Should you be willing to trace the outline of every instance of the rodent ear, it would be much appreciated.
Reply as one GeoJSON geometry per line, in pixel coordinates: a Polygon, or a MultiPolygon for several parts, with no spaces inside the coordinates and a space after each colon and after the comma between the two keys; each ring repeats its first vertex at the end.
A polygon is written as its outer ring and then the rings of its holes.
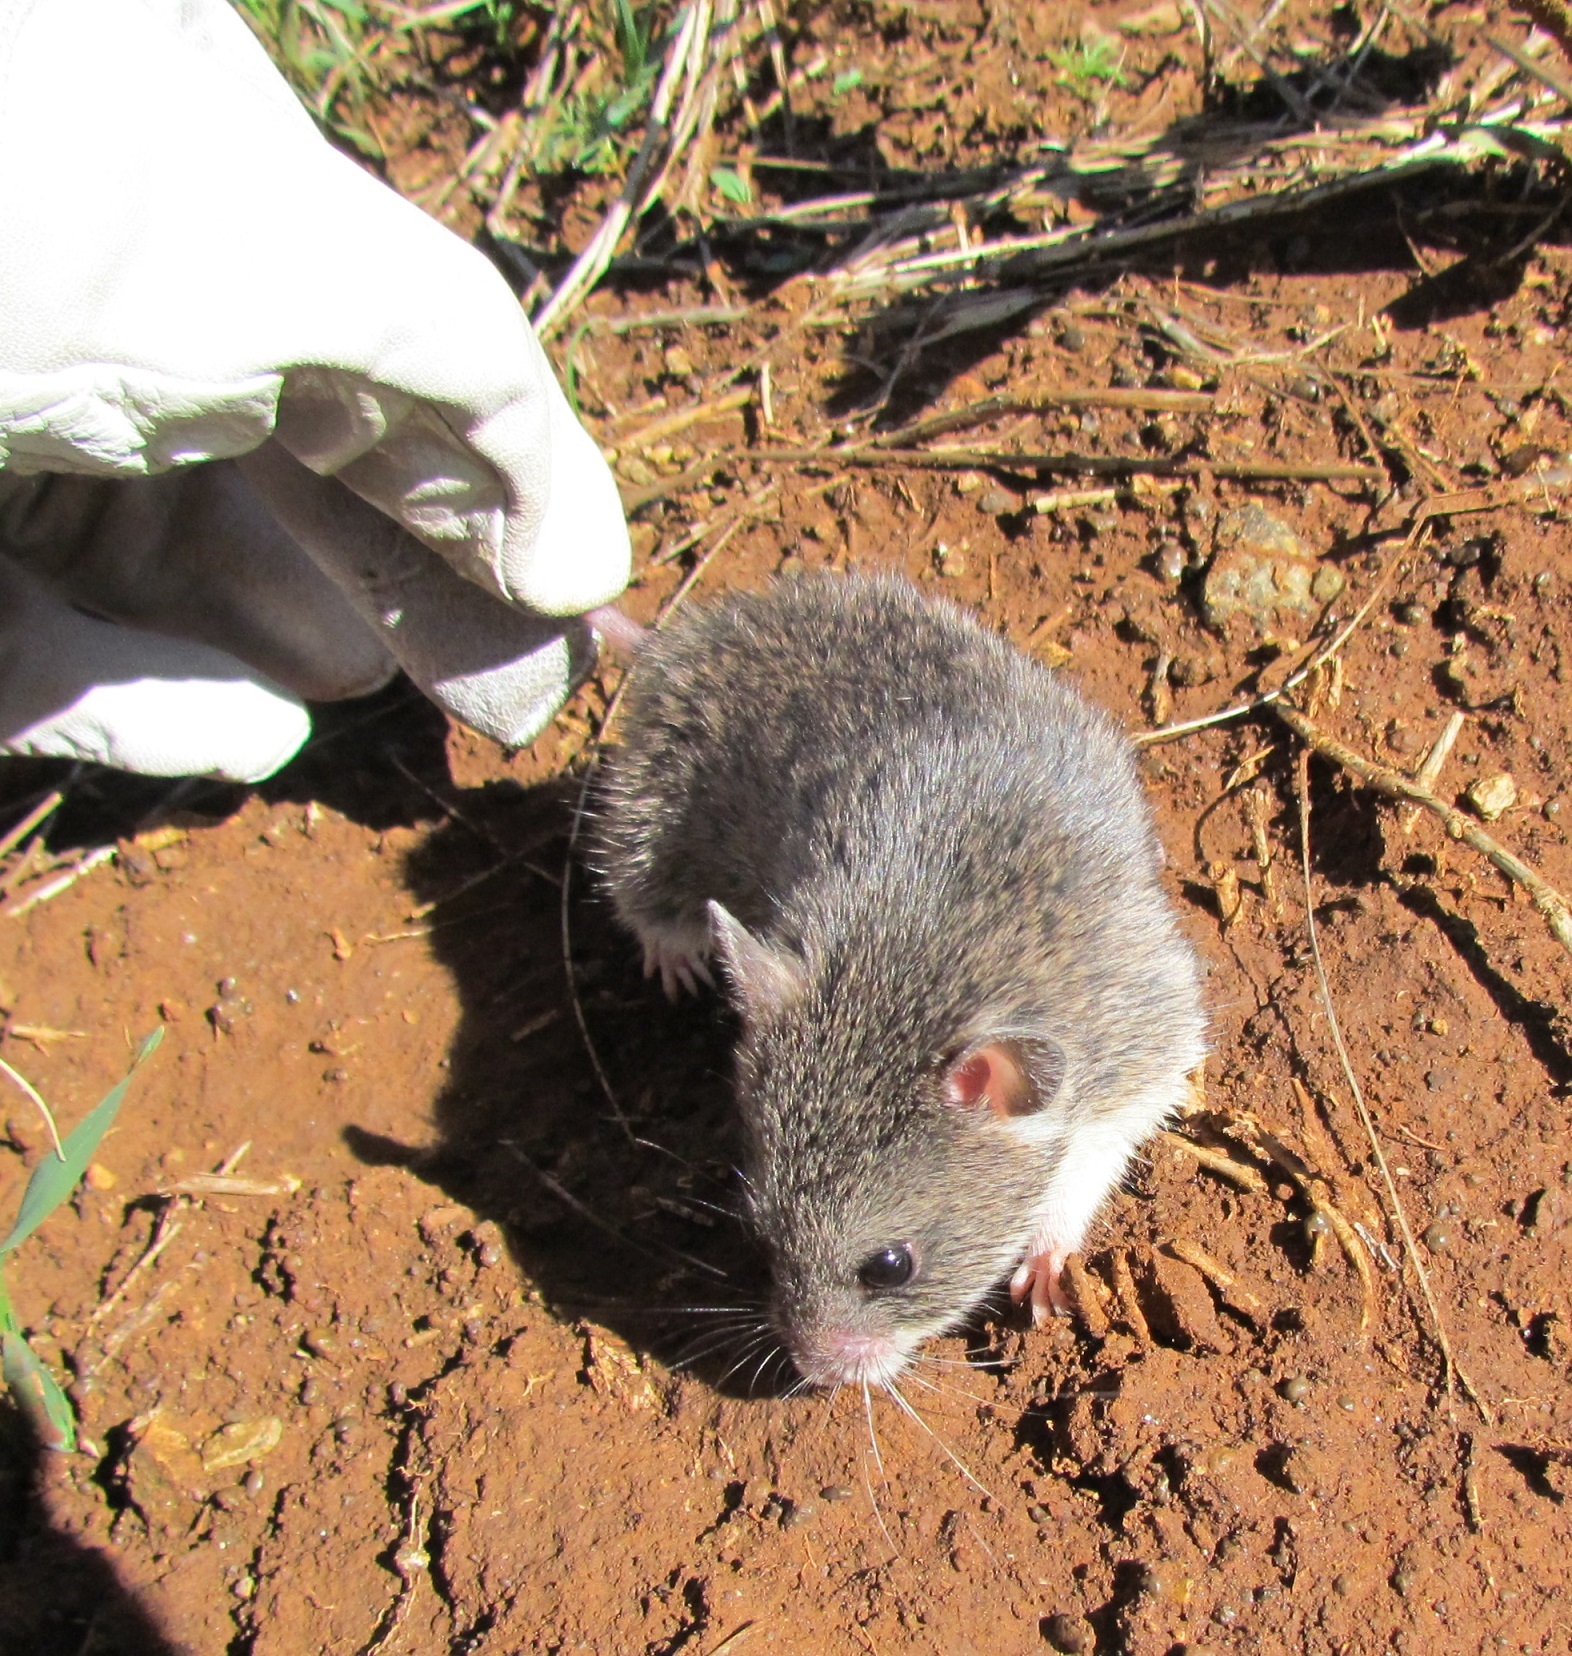
{"type": "Polygon", "coordinates": [[[1044,1108],[1057,1093],[1063,1073],[1063,1056],[1052,1042],[1033,1042],[1029,1052],[1025,1043],[1013,1040],[1000,1040],[977,1047],[953,1062],[946,1075],[946,1101],[960,1108],[986,1110],[1001,1120],[1031,1115],[1044,1108]]]}
{"type": "Polygon", "coordinates": [[[750,1024],[763,1024],[788,1009],[802,994],[807,982],[802,964],[783,950],[773,948],[756,937],[719,902],[712,900],[707,904],[714,945],[739,1011],[750,1024]]]}

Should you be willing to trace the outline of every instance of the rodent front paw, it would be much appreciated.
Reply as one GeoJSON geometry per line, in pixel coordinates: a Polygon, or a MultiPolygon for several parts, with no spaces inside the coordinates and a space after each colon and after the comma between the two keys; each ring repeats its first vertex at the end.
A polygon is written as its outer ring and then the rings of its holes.
{"type": "Polygon", "coordinates": [[[1043,1326],[1051,1316],[1070,1316],[1074,1306],[1061,1285],[1062,1272],[1071,1250],[1054,1248],[1045,1251],[1028,1254],[1011,1278],[1010,1289],[1012,1299],[1019,1303],[1029,1301],[1035,1326],[1043,1326]]]}

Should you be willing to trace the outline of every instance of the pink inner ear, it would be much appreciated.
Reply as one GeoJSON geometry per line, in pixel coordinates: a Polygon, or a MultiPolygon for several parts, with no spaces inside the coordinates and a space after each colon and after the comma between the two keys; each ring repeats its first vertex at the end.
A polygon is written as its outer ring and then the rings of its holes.
{"type": "Polygon", "coordinates": [[[956,1063],[947,1076],[947,1098],[951,1104],[966,1108],[988,1108],[996,1117],[1005,1118],[1025,1113],[1031,1108],[1030,1085],[1017,1059],[1003,1045],[989,1045],[978,1049],[956,1063]]]}

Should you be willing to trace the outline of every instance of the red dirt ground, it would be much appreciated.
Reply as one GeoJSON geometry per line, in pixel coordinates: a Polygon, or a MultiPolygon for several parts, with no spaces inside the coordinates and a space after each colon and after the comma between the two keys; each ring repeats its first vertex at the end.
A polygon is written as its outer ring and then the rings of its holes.
{"type": "MultiPolygon", "coordinates": [[[[56,899],[0,923],[1,1051],[73,1122],[122,1072],[137,1037],[169,1025],[81,1192],[9,1266],[19,1315],[81,1409],[83,1452],[0,1462],[0,1648],[33,1652],[784,1652],[1567,1651],[1572,1571],[1572,1028],[1565,1011],[1572,966],[1519,889],[1430,819],[1378,801],[1321,758],[1309,766],[1316,910],[1333,1001],[1460,1375],[1449,1391],[1436,1332],[1334,1053],[1306,935],[1292,736],[1265,712],[1145,752],[1182,919],[1208,963],[1214,1051],[1191,1138],[1230,1159],[1232,1181],[1166,1140],[1114,1200],[1085,1260],[1103,1295],[1082,1319],[1035,1332],[1007,1313],[942,1342],[907,1392],[920,1420],[859,1396],[759,1397],[706,1327],[757,1290],[757,1264],[732,1218],[725,1015],[712,1000],[667,1008],[579,869],[570,888],[571,970],[591,1038],[631,1132],[612,1117],[568,999],[560,915],[582,756],[614,671],[529,750],[507,755],[444,722],[407,690],[323,713],[313,746],[276,781],[249,792],[90,777],[75,784],[52,845],[144,834],[56,899]],[[1371,1298],[1333,1236],[1314,1237],[1306,1188],[1359,1229],[1371,1298]],[[176,1181],[225,1166],[255,1191],[179,1200],[176,1181]]],[[[691,525],[754,501],[703,575],[699,595],[796,567],[899,567],[1053,663],[1136,730],[1230,706],[1316,618],[1205,625],[1206,572],[1229,559],[1228,514],[1251,502],[1301,539],[1342,617],[1387,580],[1315,716],[1360,753],[1411,770],[1454,709],[1467,716],[1438,792],[1510,772],[1518,799],[1489,831],[1572,890],[1572,534],[1555,468],[1572,446],[1564,394],[1572,256],[1552,237],[1512,264],[1441,280],[1494,225],[1477,191],[1366,197],[1334,219],[1272,225],[1050,293],[1033,320],[925,347],[901,388],[906,414],[1068,389],[1205,387],[1210,415],[1090,407],[1048,416],[1031,446],[1317,463],[1367,460],[1353,407],[1406,483],[1227,484],[1201,465],[1180,486],[1039,512],[1036,497],[1084,485],[1001,473],[752,467],[756,409],[715,416],[641,453],[637,427],[690,405],[751,350],[773,350],[774,444],[817,444],[876,384],[901,329],[793,331],[805,299],[790,283],[731,327],[605,325],[711,300],[684,279],[597,294],[580,352],[587,417],[635,487],[721,448],[735,464],[640,515],[633,612],[652,617],[687,567],[663,554],[691,525]],[[1235,340],[1234,358],[1196,374],[1155,341],[1154,305],[1235,340]],[[1422,500],[1467,489],[1412,551],[1401,535],[1422,500]]],[[[976,160],[1026,119],[1088,121],[1022,24],[1011,42],[994,10],[964,6],[842,8],[816,22],[824,50],[870,71],[824,121],[909,166],[976,160]]],[[[8,1212],[45,1140],[18,1094],[0,1148],[0,1213],[8,1212]]],[[[1172,54],[1167,97],[1194,108],[1193,39],[1180,33],[1135,49],[1172,54]]],[[[56,776],[17,765],[4,781],[19,801],[56,776]]],[[[1476,31],[1479,14],[1441,6],[1432,26],[1476,31]]]]}

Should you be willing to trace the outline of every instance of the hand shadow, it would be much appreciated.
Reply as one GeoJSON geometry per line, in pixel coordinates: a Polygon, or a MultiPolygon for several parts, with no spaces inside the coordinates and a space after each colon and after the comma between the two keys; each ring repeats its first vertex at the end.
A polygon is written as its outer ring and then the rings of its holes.
{"type": "Polygon", "coordinates": [[[0,1391],[0,1652],[28,1652],[30,1656],[183,1656],[184,1647],[168,1640],[117,1577],[111,1553],[83,1543],[53,1524],[41,1489],[46,1477],[64,1462],[42,1448],[26,1420],[0,1391]]]}

